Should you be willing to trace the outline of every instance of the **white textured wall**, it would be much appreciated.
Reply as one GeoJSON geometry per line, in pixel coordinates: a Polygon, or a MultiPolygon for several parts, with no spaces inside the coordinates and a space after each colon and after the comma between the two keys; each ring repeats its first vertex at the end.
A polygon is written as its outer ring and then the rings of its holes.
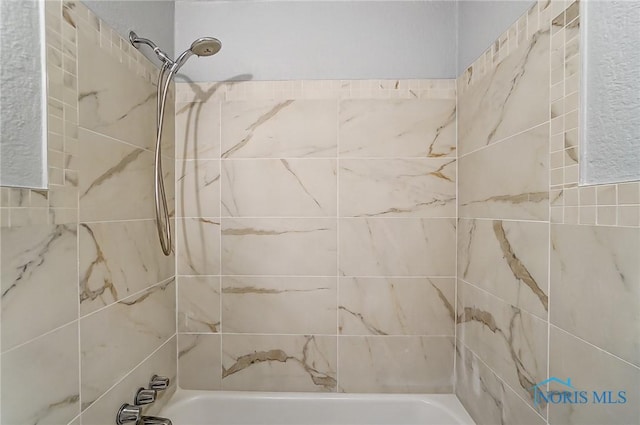
{"type": "Polygon", "coordinates": [[[20,2],[16,1],[0,1],[0,59],[3,63],[0,72],[0,184],[4,186],[39,188],[46,188],[46,155],[44,110],[45,106],[43,67],[43,6],[36,1],[25,0],[20,2]]]}
{"type": "Polygon", "coordinates": [[[195,81],[211,81],[235,78],[261,80],[344,79],[456,78],[456,24],[455,3],[447,1],[339,1],[217,2],[177,1],[176,5],[175,42],[177,52],[188,48],[194,39],[207,35],[219,38],[223,44],[223,50],[213,58],[193,59],[183,68],[183,73],[195,81]]]}
{"type": "Polygon", "coordinates": [[[625,181],[640,180],[640,2],[618,1],[592,1],[583,4],[582,33],[584,40],[583,91],[584,95],[582,152],[581,171],[581,184],[598,184],[625,181]]]}
{"type": "Polygon", "coordinates": [[[528,10],[534,2],[533,0],[508,0],[498,1],[476,0],[458,1],[458,48],[457,52],[458,60],[458,74],[462,73],[476,59],[506,30],[524,13],[528,10]]]}

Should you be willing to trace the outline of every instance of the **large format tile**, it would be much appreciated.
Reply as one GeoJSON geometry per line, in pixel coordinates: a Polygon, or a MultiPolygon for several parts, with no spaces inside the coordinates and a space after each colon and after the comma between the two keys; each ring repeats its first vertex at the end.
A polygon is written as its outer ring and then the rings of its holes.
{"type": "Polygon", "coordinates": [[[459,95],[458,142],[460,154],[464,154],[538,125],[549,119],[549,82],[550,78],[549,67],[550,46],[548,24],[543,24],[545,28],[527,40],[499,64],[459,95]]]}
{"type": "Polygon", "coordinates": [[[220,331],[221,316],[220,311],[220,277],[216,276],[179,276],[177,279],[177,294],[178,332],[195,332],[214,333],[220,331]]]}
{"type": "MultiPolygon", "coordinates": [[[[589,403],[576,405],[549,403],[549,424],[554,425],[618,425],[637,424],[640,417],[640,385],[640,369],[617,358],[551,325],[550,344],[550,359],[549,374],[563,380],[570,379],[577,391],[586,391],[589,403]],[[618,391],[625,391],[626,403],[620,404],[602,404],[594,403],[593,394],[594,390],[601,397],[603,392],[611,391],[612,402],[618,400],[618,391]]],[[[549,389],[553,391],[564,391],[566,387],[552,383],[549,389]]],[[[637,339],[637,333],[628,337],[637,339]]]]}
{"type": "Polygon", "coordinates": [[[336,320],[336,278],[332,277],[323,278],[307,277],[228,277],[222,279],[222,304],[223,332],[228,333],[314,334],[336,334],[336,320]]]}
{"type": "Polygon", "coordinates": [[[335,157],[337,141],[337,102],[333,100],[300,100],[262,101],[234,101],[222,103],[222,158],[254,158],[311,157],[335,157]]]}
{"type": "Polygon", "coordinates": [[[503,380],[531,405],[534,404],[532,387],[546,378],[547,370],[547,322],[542,320],[498,299],[487,293],[459,280],[458,285],[458,326],[457,337],[482,360],[503,380]]]}
{"type": "Polygon", "coordinates": [[[52,425],[67,424],[80,413],[79,394],[78,324],[75,322],[4,354],[0,357],[2,365],[2,414],[1,419],[3,424],[35,424],[52,425]]]}
{"type": "Polygon", "coordinates": [[[95,133],[81,129],[79,134],[80,140],[80,155],[76,158],[78,164],[71,163],[79,170],[79,221],[97,221],[154,218],[154,163],[153,153],[131,145],[123,143],[95,133]]]}
{"type": "Polygon", "coordinates": [[[336,272],[336,219],[224,219],[222,233],[222,272],[226,275],[296,275],[333,276],[336,272]]]}
{"type": "Polygon", "coordinates": [[[507,385],[499,378],[472,352],[457,340],[456,351],[456,394],[477,425],[515,424],[520,425],[545,425],[546,421],[539,415],[526,403],[507,385]]]}
{"type": "Polygon", "coordinates": [[[182,389],[195,390],[220,390],[222,377],[221,352],[221,336],[218,334],[178,334],[178,358],[179,386],[182,389]]]}
{"type": "Polygon", "coordinates": [[[549,298],[548,282],[549,246],[549,225],[544,223],[492,220],[478,220],[460,219],[458,225],[458,274],[459,278],[484,289],[511,304],[547,321],[549,298]]]}
{"type": "Polygon", "coordinates": [[[339,293],[339,314],[340,334],[347,335],[454,335],[455,278],[340,278],[339,293]]]}
{"type": "Polygon", "coordinates": [[[388,336],[340,336],[339,341],[339,390],[343,392],[384,393],[450,393],[453,389],[454,345],[452,337],[388,336]]]}
{"type": "Polygon", "coordinates": [[[458,164],[458,175],[459,217],[479,217],[509,219],[538,220],[548,220],[549,210],[549,125],[545,124],[501,142],[460,158],[458,164]]]}
{"type": "Polygon", "coordinates": [[[374,216],[446,217],[456,217],[456,163],[454,159],[342,159],[339,168],[340,217],[374,216]]]}
{"type": "Polygon", "coordinates": [[[176,103],[175,128],[176,146],[175,153],[175,157],[181,159],[219,159],[221,146],[220,143],[220,103],[218,99],[210,99],[206,102],[188,103],[176,103]]]}
{"type": "Polygon", "coordinates": [[[552,301],[551,322],[563,329],[631,363],[640,367],[640,229],[591,226],[552,225],[551,242],[551,297],[552,301]]]}
{"type": "Polygon", "coordinates": [[[94,223],[84,223],[79,226],[79,264],[80,312],[84,315],[129,296],[150,286],[167,279],[175,274],[174,263],[174,256],[164,257],[157,236],[156,222],[149,220],[94,223]]]}
{"type": "Polygon", "coordinates": [[[454,219],[448,219],[354,218],[352,219],[340,219],[340,236],[339,249],[341,274],[345,276],[455,276],[456,227],[454,219]]]}
{"type": "Polygon", "coordinates": [[[2,347],[4,351],[72,321],[76,319],[78,314],[77,261],[77,225],[39,225],[37,226],[5,228],[0,228],[1,249],[1,272],[2,300],[1,307],[2,347]]]}
{"type": "Polygon", "coordinates": [[[220,160],[176,160],[176,205],[178,217],[220,217],[220,160]]]}
{"type": "Polygon", "coordinates": [[[220,273],[220,226],[219,219],[201,218],[186,218],[178,220],[177,229],[177,242],[176,244],[178,253],[177,266],[177,273],[184,275],[215,275],[220,273]]]}
{"type": "Polygon", "coordinates": [[[222,384],[224,390],[285,391],[331,392],[336,390],[337,350],[337,337],[300,335],[281,336],[253,335],[225,335],[222,339],[222,384]]]}
{"type": "Polygon", "coordinates": [[[222,211],[224,216],[245,217],[313,217],[336,216],[336,201],[337,183],[335,159],[260,159],[258,160],[224,160],[222,166],[222,211]]]}
{"type": "Polygon", "coordinates": [[[344,100],[340,102],[339,123],[340,157],[430,157],[455,156],[456,140],[455,142],[456,103],[455,99],[368,99],[364,100],[344,100]]]}
{"type": "Polygon", "coordinates": [[[82,406],[83,411],[114,384],[122,378],[140,362],[168,340],[176,331],[175,309],[175,282],[171,280],[136,294],[80,320],[81,376],[82,406]]]}
{"type": "MultiPolygon", "coordinates": [[[[79,126],[97,132],[119,139],[143,148],[152,149],[155,144],[156,122],[156,89],[152,83],[142,76],[134,75],[126,62],[122,63],[96,46],[86,37],[78,37],[78,92],[79,126]]],[[[172,103],[169,98],[166,103],[172,103]]]]}

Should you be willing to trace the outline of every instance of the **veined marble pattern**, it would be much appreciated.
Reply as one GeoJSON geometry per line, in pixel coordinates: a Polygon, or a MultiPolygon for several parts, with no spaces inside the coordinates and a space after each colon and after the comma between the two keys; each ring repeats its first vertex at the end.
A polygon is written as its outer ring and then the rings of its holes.
{"type": "Polygon", "coordinates": [[[77,262],[76,226],[58,225],[38,225],[40,226],[0,228],[1,248],[1,263],[2,301],[1,305],[2,341],[2,350],[6,350],[65,324],[77,319],[77,262]]]}
{"type": "Polygon", "coordinates": [[[222,386],[224,390],[285,391],[330,392],[336,391],[337,349],[337,337],[301,335],[282,336],[272,335],[224,335],[222,337],[222,386]]]}
{"type": "MultiPolygon", "coordinates": [[[[156,114],[156,87],[145,78],[132,74],[128,67],[106,54],[86,37],[78,37],[78,90],[79,126],[133,144],[142,148],[153,149],[155,144],[156,114]]],[[[167,104],[172,103],[172,98],[167,98],[167,104]]]]}
{"type": "Polygon", "coordinates": [[[551,225],[551,297],[553,304],[551,311],[551,323],[640,367],[640,290],[640,229],[596,226],[551,225]]]}
{"type": "Polygon", "coordinates": [[[499,378],[475,355],[458,340],[456,346],[456,375],[457,379],[456,394],[477,425],[515,424],[530,425],[545,425],[546,421],[529,406],[507,385],[499,378]]]}
{"type": "Polygon", "coordinates": [[[81,374],[82,408],[85,409],[121,378],[152,352],[166,342],[175,332],[175,285],[173,279],[123,300],[80,320],[81,374]]]}
{"type": "Polygon", "coordinates": [[[340,159],[340,189],[340,217],[363,217],[396,216],[419,217],[456,217],[456,160],[448,159],[340,159]]]}
{"type": "Polygon", "coordinates": [[[336,159],[260,159],[258,160],[224,160],[222,166],[222,211],[224,216],[243,217],[311,217],[336,216],[337,190],[336,159]]]}
{"type": "Polygon", "coordinates": [[[198,390],[221,390],[222,381],[222,369],[220,356],[221,352],[221,336],[210,334],[178,334],[178,357],[179,385],[181,389],[198,390]]]}
{"type": "Polygon", "coordinates": [[[549,60],[550,54],[549,23],[512,53],[496,67],[462,93],[459,100],[459,154],[465,154],[538,125],[549,120],[549,92],[544,88],[549,87],[549,60]]]}
{"type": "Polygon", "coordinates": [[[222,279],[222,304],[223,332],[228,333],[243,333],[300,334],[336,334],[336,309],[337,283],[334,277],[321,278],[307,277],[233,277],[227,276],[222,279]]]}
{"type": "Polygon", "coordinates": [[[340,334],[347,335],[453,335],[455,316],[455,279],[451,278],[341,278],[339,289],[339,314],[340,334]]]}
{"type": "Polygon", "coordinates": [[[176,201],[178,217],[220,217],[220,160],[178,160],[176,163],[176,201]]]}
{"type": "Polygon", "coordinates": [[[519,308],[547,320],[549,300],[548,270],[549,264],[549,223],[522,222],[495,220],[478,220],[460,219],[458,223],[458,277],[483,289],[519,308]]]}
{"type": "MultiPolygon", "coordinates": [[[[622,361],[608,353],[597,348],[551,325],[550,344],[550,376],[556,376],[562,379],[571,378],[572,384],[579,391],[596,391],[600,394],[604,391],[613,391],[612,400],[616,400],[619,391],[626,391],[627,403],[606,405],[589,404],[573,406],[549,404],[549,425],[597,425],[604,424],[619,425],[636,424],[640,415],[640,408],[638,404],[640,397],[640,369],[622,361]]],[[[558,391],[562,391],[566,388],[552,382],[549,389],[558,391]]],[[[627,336],[637,339],[637,334],[627,336]]],[[[606,320],[611,316],[600,316],[606,320]]]]}
{"type": "Polygon", "coordinates": [[[79,296],[81,315],[85,315],[127,297],[148,287],[171,277],[175,272],[173,255],[166,257],[162,254],[157,236],[156,222],[149,220],[143,221],[120,221],[96,223],[84,223],[79,226],[79,285],[80,291],[79,296]]]}
{"type": "Polygon", "coordinates": [[[455,157],[456,141],[455,142],[456,103],[454,99],[430,99],[426,100],[416,99],[399,99],[387,100],[370,99],[366,100],[344,100],[340,102],[339,121],[340,157],[455,157]]]}
{"type": "Polygon", "coordinates": [[[187,218],[178,220],[176,236],[177,240],[176,246],[178,250],[177,273],[183,275],[215,275],[220,273],[220,223],[219,219],[202,218],[187,218]]]}
{"type": "Polygon", "coordinates": [[[123,143],[84,129],[80,129],[80,153],[77,167],[80,174],[79,190],[80,222],[95,221],[154,218],[153,190],[154,156],[152,152],[123,143]]]}
{"type": "Polygon", "coordinates": [[[454,389],[452,380],[454,363],[453,351],[454,346],[453,337],[388,336],[341,336],[339,346],[339,392],[358,392],[369,393],[373,392],[392,393],[450,393],[454,389]]]}
{"type": "Polygon", "coordinates": [[[335,157],[337,140],[337,102],[333,100],[285,100],[281,101],[249,101],[225,102],[222,106],[222,158],[272,158],[305,157],[335,157]]]}
{"type": "Polygon", "coordinates": [[[220,116],[221,104],[219,100],[215,99],[209,99],[205,102],[191,103],[176,103],[176,109],[175,122],[176,150],[175,154],[177,159],[219,159],[221,146],[220,137],[220,116]]]}
{"type": "Polygon", "coordinates": [[[545,124],[496,144],[460,158],[458,163],[459,197],[459,217],[464,218],[489,218],[535,220],[548,220],[549,212],[549,174],[548,167],[549,125],[545,124]]]}
{"type": "Polygon", "coordinates": [[[3,424],[67,424],[80,413],[80,396],[78,392],[78,323],[74,322],[30,343],[1,355],[2,366],[1,375],[2,389],[1,402],[3,407],[1,420],[3,424]]]}
{"type": "MultiPolygon", "coordinates": [[[[458,281],[458,307],[457,312],[458,338],[493,370],[502,379],[533,407],[534,403],[532,386],[546,378],[547,370],[547,323],[468,284],[458,281]]],[[[544,415],[544,406],[539,406],[539,413],[544,415]]]]}
{"type": "Polygon", "coordinates": [[[157,415],[160,410],[173,395],[177,387],[177,373],[176,369],[177,355],[176,337],[174,335],[147,359],[142,363],[134,368],[122,381],[108,391],[98,400],[81,413],[82,425],[103,425],[112,421],[114,416],[124,401],[130,401],[132,394],[132,390],[146,385],[153,374],[159,374],[170,378],[170,385],[167,390],[158,392],[156,402],[146,407],[144,411],[145,415],[157,415]]]}
{"type": "Polygon", "coordinates": [[[336,272],[337,227],[336,219],[224,219],[222,223],[222,274],[229,275],[292,275],[333,276],[336,272]]]}
{"type": "Polygon", "coordinates": [[[345,276],[455,276],[456,223],[454,219],[354,218],[352,219],[340,219],[340,273],[345,276]]]}
{"type": "Polygon", "coordinates": [[[220,277],[216,276],[179,276],[177,284],[178,332],[200,332],[213,333],[220,332],[221,317],[220,308],[220,277]]]}

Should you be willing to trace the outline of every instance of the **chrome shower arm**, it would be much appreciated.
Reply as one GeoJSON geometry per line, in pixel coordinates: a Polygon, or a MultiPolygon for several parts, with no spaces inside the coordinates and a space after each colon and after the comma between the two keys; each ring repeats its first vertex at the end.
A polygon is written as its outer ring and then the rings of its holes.
{"type": "Polygon", "coordinates": [[[152,41],[148,39],[139,37],[137,35],[134,31],[130,31],[129,36],[129,40],[131,44],[137,47],[136,44],[144,44],[150,47],[159,59],[164,63],[169,63],[170,65],[174,65],[173,60],[152,41]]]}

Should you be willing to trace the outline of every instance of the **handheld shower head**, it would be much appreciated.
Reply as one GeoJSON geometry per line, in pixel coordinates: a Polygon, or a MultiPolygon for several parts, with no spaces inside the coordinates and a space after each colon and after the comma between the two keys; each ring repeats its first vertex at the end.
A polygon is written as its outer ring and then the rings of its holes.
{"type": "Polygon", "coordinates": [[[222,46],[220,41],[218,39],[211,37],[203,37],[199,38],[193,42],[190,48],[191,52],[201,57],[207,56],[211,56],[219,52],[222,46]]]}

